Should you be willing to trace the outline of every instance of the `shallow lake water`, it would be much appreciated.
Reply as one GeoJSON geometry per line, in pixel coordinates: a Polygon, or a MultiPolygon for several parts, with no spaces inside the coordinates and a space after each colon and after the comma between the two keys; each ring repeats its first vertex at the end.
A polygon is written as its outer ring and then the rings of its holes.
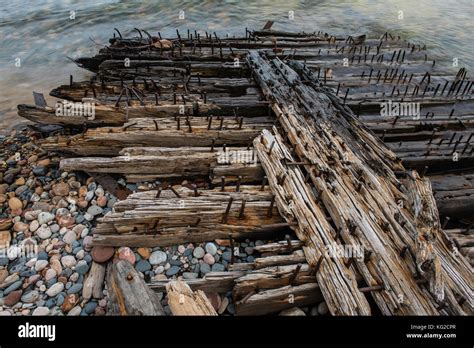
{"type": "Polygon", "coordinates": [[[437,58],[437,64],[451,65],[454,58],[458,59],[459,67],[465,67],[471,70],[474,66],[474,50],[473,29],[474,0],[418,0],[380,1],[366,0],[338,1],[296,1],[292,0],[232,1],[207,0],[203,1],[129,1],[107,0],[86,1],[4,0],[0,10],[0,132],[22,121],[16,114],[16,105],[22,103],[33,103],[32,91],[41,92],[47,96],[50,90],[69,81],[69,75],[73,74],[76,81],[87,77],[89,73],[77,67],[67,57],[75,58],[94,54],[113,34],[113,28],[117,27],[124,35],[135,35],[133,28],[145,29],[156,36],[159,30],[163,36],[175,36],[175,30],[215,31],[220,35],[245,35],[245,28],[260,29],[267,20],[273,20],[275,29],[315,31],[321,30],[334,35],[366,34],[370,37],[378,37],[387,31],[395,32],[409,41],[428,45],[430,57],[437,58]],[[180,11],[184,11],[185,19],[179,19],[180,11]],[[295,18],[289,19],[290,10],[295,18]]]}

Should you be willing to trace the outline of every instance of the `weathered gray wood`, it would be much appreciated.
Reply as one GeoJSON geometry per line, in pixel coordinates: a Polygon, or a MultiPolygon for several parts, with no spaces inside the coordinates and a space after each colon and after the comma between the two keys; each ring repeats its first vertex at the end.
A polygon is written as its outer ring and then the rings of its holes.
{"type": "Polygon", "coordinates": [[[298,306],[310,305],[322,301],[323,297],[318,285],[315,283],[309,283],[296,286],[286,286],[275,289],[265,290],[247,297],[236,303],[236,315],[264,315],[281,311],[281,310],[298,306]]]}
{"type": "Polygon", "coordinates": [[[128,261],[121,260],[117,262],[109,264],[107,274],[107,286],[109,298],[108,305],[109,303],[108,315],[164,315],[163,309],[157,296],[145,283],[140,277],[139,273],[135,269],[128,261]]]}
{"type": "Polygon", "coordinates": [[[103,287],[106,271],[106,265],[94,262],[92,264],[83,286],[82,295],[84,299],[88,299],[92,298],[99,299],[103,297],[103,287]]]}
{"type": "MultiPolygon", "coordinates": [[[[183,280],[188,284],[192,290],[201,290],[205,292],[212,293],[225,293],[232,290],[234,286],[234,281],[244,275],[244,271],[231,271],[227,272],[210,272],[206,274],[203,278],[183,280]]],[[[166,291],[166,286],[170,280],[159,280],[157,281],[153,281],[148,284],[151,289],[157,292],[162,292],[166,291]]]]}
{"type": "MultiPolygon", "coordinates": [[[[407,265],[399,259],[396,245],[382,244],[388,233],[392,234],[390,227],[406,234],[392,216],[399,208],[394,197],[396,193],[396,179],[393,171],[404,168],[396,162],[396,156],[388,150],[345,108],[327,91],[321,90],[309,71],[296,64],[291,65],[302,74],[302,78],[293,70],[278,60],[268,60],[265,56],[253,51],[248,56],[256,70],[255,75],[265,94],[273,100],[273,109],[301,161],[312,163],[305,166],[320,198],[339,229],[344,242],[354,248],[361,246],[374,255],[362,261],[353,262],[370,286],[379,280],[388,290],[372,293],[383,314],[437,314],[435,307],[425,290],[417,284],[407,265]],[[388,228],[384,228],[377,220],[382,221],[389,219],[388,228]],[[310,81],[310,85],[301,83],[303,78],[310,81]],[[283,81],[278,76],[275,71],[284,77],[283,81]],[[400,294],[404,304],[400,306],[400,294]],[[354,195],[358,190],[362,194],[354,195]]],[[[282,167],[278,168],[268,153],[271,142],[282,143],[269,134],[263,133],[261,145],[257,148],[258,140],[254,144],[258,150],[260,160],[264,166],[272,189],[279,189],[290,181],[297,170],[282,167]],[[277,184],[277,177],[287,176],[283,184],[277,184]],[[274,171],[272,187],[269,170],[274,171]]],[[[272,151],[282,157],[292,158],[287,153],[272,151]]],[[[282,210],[289,210],[282,201],[278,206],[282,210]]],[[[319,276],[318,281],[324,293],[324,287],[319,276]]],[[[302,203],[308,199],[295,200],[302,203]]],[[[283,216],[291,216],[289,212],[283,216]]],[[[413,229],[412,225],[404,223],[413,229]]]]}

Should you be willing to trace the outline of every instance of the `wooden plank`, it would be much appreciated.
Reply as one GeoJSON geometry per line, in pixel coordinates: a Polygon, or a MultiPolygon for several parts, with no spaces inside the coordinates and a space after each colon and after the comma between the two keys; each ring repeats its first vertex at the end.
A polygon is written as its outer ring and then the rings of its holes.
{"type": "Polygon", "coordinates": [[[107,284],[109,299],[108,315],[156,315],[164,315],[164,312],[156,293],[153,292],[140,277],[139,273],[135,269],[128,261],[121,260],[116,263],[110,263],[107,272],[107,284]]]}

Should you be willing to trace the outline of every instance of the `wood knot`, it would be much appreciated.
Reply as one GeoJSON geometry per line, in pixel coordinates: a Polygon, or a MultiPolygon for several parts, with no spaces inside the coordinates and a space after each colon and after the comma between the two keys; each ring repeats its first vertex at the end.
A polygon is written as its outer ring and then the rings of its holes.
{"type": "Polygon", "coordinates": [[[127,280],[129,281],[133,280],[133,276],[130,272],[127,276],[127,280]]]}

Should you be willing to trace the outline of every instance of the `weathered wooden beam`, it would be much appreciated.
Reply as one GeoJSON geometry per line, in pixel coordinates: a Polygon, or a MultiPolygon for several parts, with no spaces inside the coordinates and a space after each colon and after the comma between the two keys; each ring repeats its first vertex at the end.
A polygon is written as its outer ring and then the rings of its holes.
{"type": "MultiPolygon", "coordinates": [[[[373,256],[354,263],[369,285],[379,281],[388,289],[372,295],[384,314],[437,314],[436,303],[431,296],[427,296],[424,286],[415,282],[413,261],[399,259],[397,255],[403,243],[412,245],[415,228],[412,217],[401,211],[396,198],[402,196],[396,187],[400,185],[393,172],[404,169],[395,156],[371,133],[366,130],[347,108],[329,91],[325,90],[306,68],[297,63],[291,65],[297,72],[277,59],[270,60],[262,54],[251,52],[248,58],[265,95],[272,100],[273,108],[299,159],[310,164],[305,166],[322,202],[327,209],[345,242],[354,248],[362,246],[373,256]],[[394,236],[391,243],[382,244],[376,241],[387,240],[387,234],[394,236]]],[[[259,157],[269,177],[269,171],[275,171],[274,178],[294,175],[294,170],[279,168],[267,152],[271,143],[277,140],[264,132],[262,147],[258,147],[259,157]]],[[[273,189],[277,189],[278,182],[274,179],[273,189]]],[[[323,290],[323,285],[318,277],[318,282],[323,290]]],[[[280,156],[291,158],[288,153],[280,156]]],[[[280,210],[287,208],[281,203],[280,210]]],[[[457,308],[450,308],[455,313],[457,308]]]]}
{"type": "Polygon", "coordinates": [[[236,315],[264,315],[281,311],[281,310],[298,306],[304,306],[314,304],[323,300],[323,298],[319,286],[315,283],[309,283],[296,286],[290,286],[290,285],[275,289],[265,290],[247,297],[236,303],[236,315]]]}
{"type": "MultiPolygon", "coordinates": [[[[244,275],[244,271],[231,271],[227,272],[210,272],[206,274],[203,278],[182,280],[194,291],[199,290],[210,293],[225,293],[232,290],[234,286],[234,281],[244,275]]],[[[156,292],[162,292],[166,291],[166,285],[171,281],[169,279],[163,280],[153,281],[147,285],[156,292]]]]}
{"type": "Polygon", "coordinates": [[[94,262],[93,261],[88,274],[85,279],[83,288],[82,295],[84,299],[88,299],[92,298],[99,299],[103,297],[103,287],[106,271],[106,265],[94,262]]]}
{"type": "Polygon", "coordinates": [[[110,263],[108,267],[107,276],[107,284],[109,300],[108,302],[109,306],[108,311],[109,315],[164,315],[164,312],[159,300],[157,294],[149,289],[136,270],[128,261],[121,260],[116,263],[110,263]]]}

